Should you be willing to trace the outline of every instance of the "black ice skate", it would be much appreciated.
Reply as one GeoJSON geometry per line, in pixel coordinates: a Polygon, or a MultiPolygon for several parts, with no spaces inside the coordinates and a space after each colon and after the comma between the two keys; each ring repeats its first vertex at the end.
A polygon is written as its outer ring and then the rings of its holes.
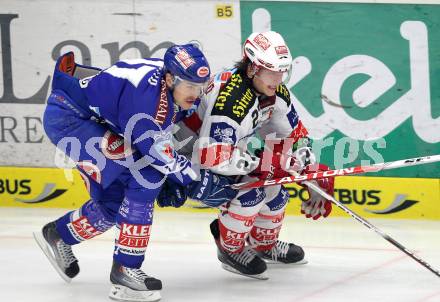
{"type": "Polygon", "coordinates": [[[162,282],[159,280],[147,275],[140,269],[135,269],[126,267],[114,261],[111,272],[110,277],[112,285],[109,296],[112,299],[120,301],[159,301],[161,298],[160,291],[162,288],[162,282]]]}
{"type": "Polygon", "coordinates": [[[239,253],[230,253],[222,249],[219,242],[219,237],[218,218],[210,224],[211,231],[215,239],[217,246],[217,255],[218,259],[222,262],[222,268],[228,271],[245,276],[257,279],[264,280],[269,279],[265,272],[267,268],[266,263],[262,259],[258,257],[256,252],[251,248],[247,246],[239,253]]]}
{"type": "Polygon", "coordinates": [[[36,241],[55,269],[64,280],[69,283],[79,272],[78,261],[74,255],[71,246],[65,243],[61,238],[55,226],[55,222],[52,222],[45,225],[40,232],[34,232],[33,235],[36,241]]]}
{"type": "Polygon", "coordinates": [[[268,263],[275,264],[279,263],[290,264],[305,264],[308,262],[304,258],[304,252],[301,247],[291,243],[284,242],[279,239],[271,250],[265,251],[257,251],[257,254],[268,263]]]}

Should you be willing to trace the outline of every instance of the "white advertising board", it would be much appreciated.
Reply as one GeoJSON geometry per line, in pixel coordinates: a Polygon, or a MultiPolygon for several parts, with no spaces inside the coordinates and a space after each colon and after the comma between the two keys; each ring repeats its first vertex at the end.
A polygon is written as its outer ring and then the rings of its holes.
{"type": "Polygon", "coordinates": [[[46,99],[49,93],[51,77],[55,61],[59,55],[68,51],[74,51],[78,63],[104,68],[121,59],[148,57],[162,57],[166,48],[173,43],[182,44],[195,39],[200,42],[214,72],[227,67],[240,59],[240,10],[238,1],[219,2],[213,1],[117,1],[113,0],[95,1],[46,1],[2,0],[0,10],[1,55],[0,68],[0,165],[27,166],[54,166],[54,148],[44,133],[42,120],[46,99]],[[218,10],[229,6],[227,13],[219,16],[218,10]]]}

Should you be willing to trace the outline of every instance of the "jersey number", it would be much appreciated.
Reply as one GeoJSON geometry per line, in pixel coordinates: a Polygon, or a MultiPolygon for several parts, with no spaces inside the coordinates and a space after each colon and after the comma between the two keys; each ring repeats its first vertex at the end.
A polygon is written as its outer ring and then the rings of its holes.
{"type": "Polygon", "coordinates": [[[254,110],[252,114],[252,119],[253,127],[254,129],[257,125],[258,121],[258,117],[259,115],[257,110],[254,110]]]}

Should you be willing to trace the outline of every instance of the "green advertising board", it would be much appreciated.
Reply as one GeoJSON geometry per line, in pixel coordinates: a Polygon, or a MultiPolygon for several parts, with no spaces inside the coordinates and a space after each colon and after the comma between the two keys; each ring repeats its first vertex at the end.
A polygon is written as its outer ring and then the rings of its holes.
{"type": "MultiPolygon", "coordinates": [[[[294,58],[292,78],[287,85],[290,90],[300,116],[308,128],[321,161],[335,168],[429,155],[440,154],[440,5],[328,3],[257,1],[241,1],[241,28],[243,41],[252,31],[271,29],[282,34],[289,46],[294,58]]],[[[440,178],[440,163],[415,167],[385,171],[375,175],[386,176],[440,178]]]]}

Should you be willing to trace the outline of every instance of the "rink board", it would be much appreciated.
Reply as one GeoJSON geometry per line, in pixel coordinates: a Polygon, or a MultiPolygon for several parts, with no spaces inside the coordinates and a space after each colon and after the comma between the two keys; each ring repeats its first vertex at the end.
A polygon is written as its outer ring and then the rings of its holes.
{"type": "MultiPolygon", "coordinates": [[[[348,207],[364,217],[381,218],[414,219],[433,219],[440,220],[440,179],[412,178],[371,177],[363,176],[345,176],[337,178],[335,188],[335,197],[348,207]]],[[[77,171],[68,169],[41,168],[0,167],[0,206],[58,208],[76,208],[83,204],[89,198],[83,182],[77,171]]],[[[307,191],[299,186],[293,185],[288,187],[291,196],[286,215],[299,215],[301,200],[307,199],[307,191]]],[[[167,211],[190,211],[194,212],[207,211],[216,211],[212,209],[204,209],[199,202],[189,201],[183,208],[177,209],[168,208],[167,211]]],[[[347,215],[335,207],[332,216],[342,216],[347,215]]]]}

